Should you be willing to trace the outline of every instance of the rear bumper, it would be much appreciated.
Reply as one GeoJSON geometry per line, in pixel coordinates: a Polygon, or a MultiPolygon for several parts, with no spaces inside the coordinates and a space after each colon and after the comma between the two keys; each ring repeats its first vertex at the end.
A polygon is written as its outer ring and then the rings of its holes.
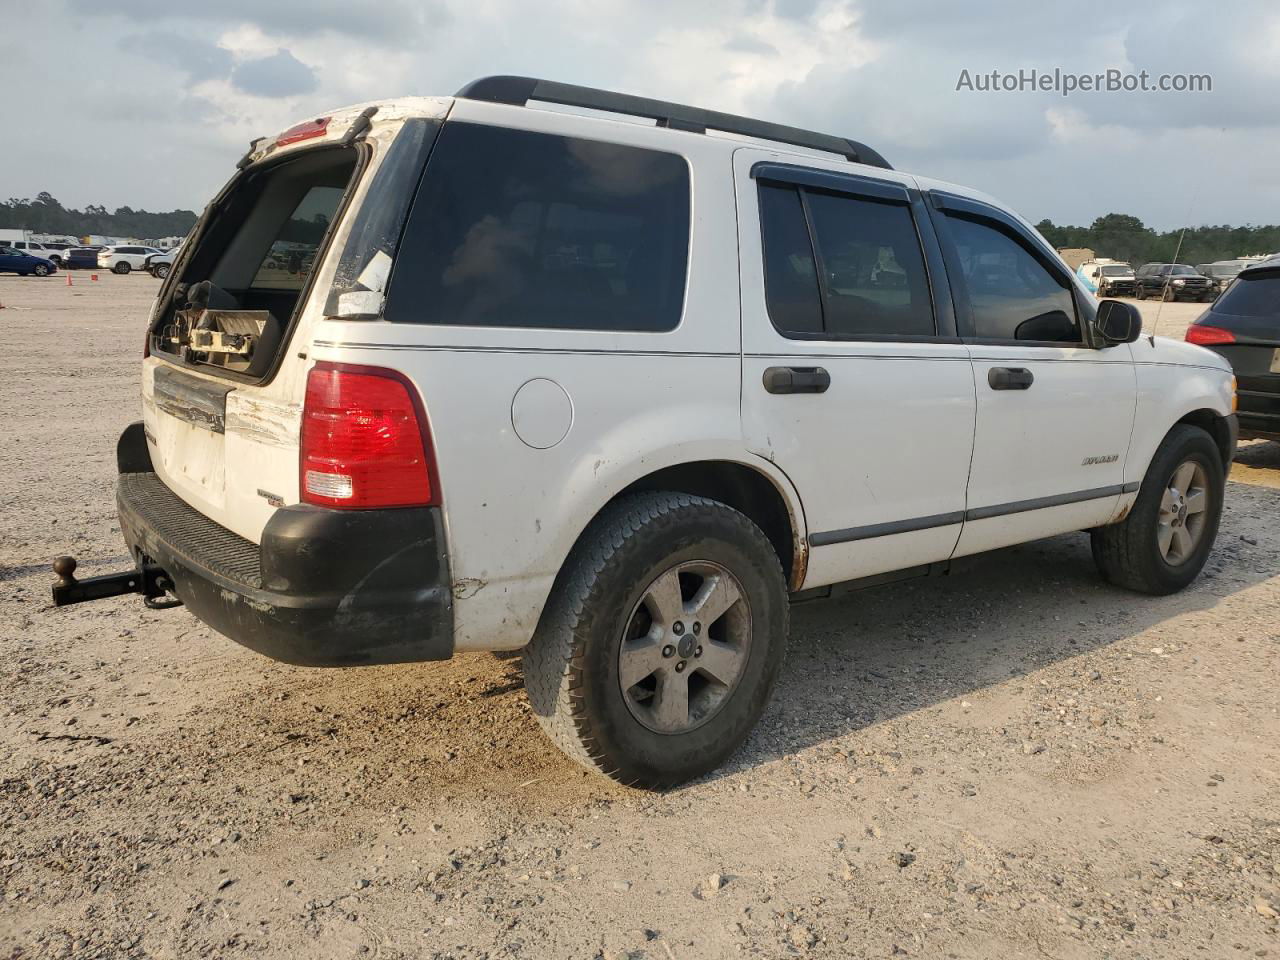
{"type": "Polygon", "coordinates": [[[299,665],[336,666],[441,660],[453,655],[452,593],[441,512],[438,508],[344,511],[298,505],[277,509],[257,545],[221,527],[177,497],[152,470],[141,423],[130,425],[120,439],[117,503],[123,535],[135,560],[160,566],[173,582],[173,593],[202,621],[236,642],[275,659],[299,665]]]}

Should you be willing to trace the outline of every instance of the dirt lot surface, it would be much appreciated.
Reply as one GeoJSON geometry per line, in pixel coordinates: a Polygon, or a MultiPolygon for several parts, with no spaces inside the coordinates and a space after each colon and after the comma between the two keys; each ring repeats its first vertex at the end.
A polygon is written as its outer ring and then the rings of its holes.
{"type": "MultiPolygon", "coordinates": [[[[76,281],[0,278],[0,391],[5,455],[0,485],[0,957],[705,958],[748,956],[987,958],[1280,957],[1280,443],[1242,447],[1217,547],[1204,576],[1181,596],[1137,597],[1099,582],[1083,535],[1065,536],[981,557],[968,571],[795,607],[789,662],[763,723],[726,770],[665,796],[629,791],[578,770],[543,739],[524,703],[517,663],[480,655],[439,664],[322,672],[272,663],[214,634],[181,609],[157,614],[125,598],[55,611],[48,603],[49,560],[74,552],[88,576],[126,563],[113,509],[114,437],[139,414],[137,371],[152,278],[76,275],[76,281]]],[[[1200,306],[1165,305],[1160,331],[1178,336],[1200,306]]]]}

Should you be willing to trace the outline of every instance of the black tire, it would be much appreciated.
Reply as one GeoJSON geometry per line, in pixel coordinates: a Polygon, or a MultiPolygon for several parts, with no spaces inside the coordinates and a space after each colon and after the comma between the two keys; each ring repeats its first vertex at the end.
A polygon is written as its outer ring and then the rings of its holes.
{"type": "Polygon", "coordinates": [[[1146,292],[1144,286],[1138,285],[1135,290],[1135,294],[1134,295],[1136,299],[1141,301],[1146,299],[1146,292]]]}
{"type": "MultiPolygon", "coordinates": [[[[529,700],[540,725],[556,745],[576,761],[623,784],[651,789],[667,789],[717,768],[743,743],[764,709],[784,658],[789,613],[787,587],[778,558],[769,540],[750,519],[723,503],[681,493],[651,492],[623,498],[609,505],[585,532],[562,569],[522,663],[529,700]],[[739,587],[740,600],[747,604],[748,639],[737,679],[700,724],[679,732],[658,732],[640,721],[622,688],[619,665],[624,638],[652,585],[680,563],[710,562],[728,571],[739,587]]],[[[696,661],[690,658],[686,684],[700,676],[696,661]]],[[[708,623],[704,637],[711,638],[718,620],[708,623]]]]}
{"type": "Polygon", "coordinates": [[[152,272],[155,277],[162,280],[166,279],[170,271],[170,264],[160,264],[152,267],[152,272]]]}
{"type": "Polygon", "coordinates": [[[1091,530],[1091,544],[1094,560],[1103,578],[1113,584],[1148,594],[1163,595],[1182,590],[1199,575],[1212,549],[1219,525],[1225,487],[1225,473],[1220,452],[1210,435],[1195,425],[1177,424],[1167,435],[1151,461],[1132,509],[1122,522],[1091,530]],[[1159,543],[1159,522],[1163,497],[1176,471],[1189,460],[1202,465],[1205,477],[1206,517],[1194,549],[1182,562],[1170,563],[1162,553],[1159,543]]]}
{"type": "Polygon", "coordinates": [[[43,264],[38,264],[33,267],[33,273],[39,277],[44,277],[49,275],[50,271],[49,267],[48,267],[43,264]]]}
{"type": "Polygon", "coordinates": [[[1161,299],[1165,302],[1171,302],[1176,300],[1176,294],[1171,286],[1166,285],[1162,292],[1161,299]]]}
{"type": "Polygon", "coordinates": [[[112,272],[118,275],[127,275],[131,269],[131,265],[126,261],[121,261],[112,268],[112,272]]]}

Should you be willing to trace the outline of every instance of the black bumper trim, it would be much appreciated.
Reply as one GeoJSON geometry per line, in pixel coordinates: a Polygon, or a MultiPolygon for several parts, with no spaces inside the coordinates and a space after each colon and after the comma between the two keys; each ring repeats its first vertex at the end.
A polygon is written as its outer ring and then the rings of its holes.
{"type": "Polygon", "coordinates": [[[279,508],[264,529],[260,548],[213,523],[173,494],[153,472],[120,474],[116,499],[123,535],[136,561],[161,566],[173,584],[172,591],[198,619],[238,643],[277,660],[300,665],[337,666],[443,660],[453,656],[452,594],[441,510],[433,507],[342,512],[302,505],[279,508]]]}

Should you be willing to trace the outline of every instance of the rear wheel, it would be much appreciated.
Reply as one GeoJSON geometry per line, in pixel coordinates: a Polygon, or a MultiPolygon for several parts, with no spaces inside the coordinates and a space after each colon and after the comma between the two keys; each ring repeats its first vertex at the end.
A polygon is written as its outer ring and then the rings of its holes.
{"type": "Polygon", "coordinates": [[[126,261],[121,261],[115,265],[112,269],[113,272],[119,275],[125,275],[129,273],[131,269],[131,265],[126,261]]]}
{"type": "Polygon", "coordinates": [[[1173,593],[1187,586],[1202,570],[1216,537],[1222,508],[1225,479],[1221,456],[1212,438],[1198,427],[1179,423],[1168,434],[1152,460],[1132,509],[1123,522],[1094,529],[1091,533],[1092,552],[1099,571],[1108,582],[1153,595],[1173,593]]]}
{"type": "Polygon", "coordinates": [[[761,530],[744,515],[722,503],[685,494],[656,492],[627,497],[610,505],[590,527],[566,563],[523,660],[526,687],[537,720],[556,745],[580,763],[625,784],[654,789],[670,787],[717,768],[742,744],[765,706],[783,660],[788,618],[787,586],[775,551],[761,530]]]}

